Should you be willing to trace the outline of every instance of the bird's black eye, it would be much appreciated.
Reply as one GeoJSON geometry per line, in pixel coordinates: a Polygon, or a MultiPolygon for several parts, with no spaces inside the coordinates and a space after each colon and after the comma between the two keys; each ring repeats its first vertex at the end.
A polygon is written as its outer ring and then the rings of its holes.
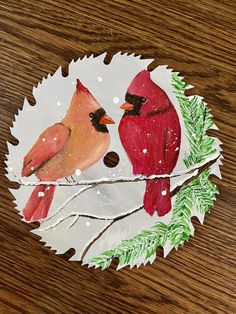
{"type": "Polygon", "coordinates": [[[95,111],[96,112],[91,112],[90,111],[89,116],[91,120],[92,126],[99,132],[108,133],[108,130],[105,124],[100,124],[100,121],[102,117],[106,114],[104,109],[103,108],[100,108],[95,111]]]}
{"type": "Polygon", "coordinates": [[[126,93],[125,98],[126,102],[127,102],[134,105],[139,106],[143,104],[146,100],[146,98],[144,97],[139,96],[130,94],[131,93],[126,93]]]}

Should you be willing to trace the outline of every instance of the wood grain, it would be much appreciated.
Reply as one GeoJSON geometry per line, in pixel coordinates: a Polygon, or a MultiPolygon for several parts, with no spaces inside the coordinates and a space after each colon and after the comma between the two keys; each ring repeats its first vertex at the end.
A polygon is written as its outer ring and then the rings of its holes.
{"type": "Polygon", "coordinates": [[[0,313],[178,313],[236,313],[235,296],[236,285],[235,214],[235,185],[236,169],[235,164],[236,144],[235,129],[236,117],[235,94],[235,60],[236,24],[235,17],[236,1],[227,0],[170,1],[116,0],[93,1],[87,0],[44,0],[40,1],[26,0],[0,0],[0,152],[1,156],[0,201],[0,313]],[[196,229],[195,235],[183,248],[171,253],[166,260],[160,257],[151,265],[138,269],[115,271],[115,266],[105,271],[88,269],[75,262],[66,262],[72,251],[58,257],[41,243],[37,237],[28,232],[34,225],[23,224],[14,208],[13,198],[7,188],[15,186],[5,178],[4,160],[7,153],[6,140],[16,144],[17,140],[12,137],[9,130],[17,110],[22,108],[23,99],[27,96],[33,104],[31,92],[34,85],[49,73],[53,73],[62,64],[65,74],[70,60],[91,53],[98,54],[105,51],[113,54],[119,51],[141,54],[145,57],[154,58],[152,69],[158,64],[168,64],[170,68],[180,71],[195,88],[190,92],[202,95],[208,103],[215,117],[215,121],[219,129],[217,135],[223,143],[224,154],[223,181],[214,179],[219,186],[220,193],[211,214],[207,216],[204,226],[194,221],[196,229]]]}

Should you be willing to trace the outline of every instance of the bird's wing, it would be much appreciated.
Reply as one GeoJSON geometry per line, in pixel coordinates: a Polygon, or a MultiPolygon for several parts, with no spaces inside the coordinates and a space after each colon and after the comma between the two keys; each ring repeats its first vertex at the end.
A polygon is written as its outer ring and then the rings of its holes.
{"type": "Polygon", "coordinates": [[[163,150],[164,154],[165,168],[166,173],[172,172],[172,171],[175,166],[176,165],[179,154],[180,146],[181,133],[180,126],[178,120],[174,119],[172,120],[174,121],[169,121],[169,124],[164,128],[163,129],[163,140],[164,138],[163,145],[164,145],[163,150]]]}
{"type": "Polygon", "coordinates": [[[22,173],[22,176],[29,176],[37,170],[47,161],[60,152],[65,146],[71,134],[71,130],[67,127],[61,123],[58,123],[53,125],[48,128],[41,134],[36,142],[28,153],[24,158],[22,173]]]}

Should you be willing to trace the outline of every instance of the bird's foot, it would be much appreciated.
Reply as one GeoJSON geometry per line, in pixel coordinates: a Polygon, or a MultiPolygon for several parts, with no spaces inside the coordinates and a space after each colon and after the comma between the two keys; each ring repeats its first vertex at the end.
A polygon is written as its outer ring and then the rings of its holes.
{"type": "Polygon", "coordinates": [[[66,176],[65,179],[67,182],[67,183],[71,183],[71,182],[66,176]]]}
{"type": "Polygon", "coordinates": [[[73,183],[76,183],[76,181],[72,175],[71,177],[70,177],[73,183]]]}

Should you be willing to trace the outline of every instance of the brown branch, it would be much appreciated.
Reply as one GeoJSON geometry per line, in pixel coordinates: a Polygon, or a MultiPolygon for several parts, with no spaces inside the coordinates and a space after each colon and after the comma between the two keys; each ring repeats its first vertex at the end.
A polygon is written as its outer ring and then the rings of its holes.
{"type": "MultiPolygon", "coordinates": [[[[17,182],[21,184],[21,185],[28,186],[48,185],[63,186],[71,186],[90,185],[107,184],[131,182],[137,182],[155,179],[170,178],[180,177],[181,176],[193,173],[195,170],[199,169],[205,165],[200,163],[193,167],[184,171],[181,171],[177,173],[168,174],[152,175],[151,176],[139,175],[131,177],[106,178],[104,178],[93,180],[83,180],[76,182],[68,182],[48,181],[44,181],[32,182],[24,181],[21,179],[17,182]]],[[[215,161],[220,157],[220,153],[211,161],[215,161]]]]}
{"type": "Polygon", "coordinates": [[[114,220],[112,221],[104,228],[99,232],[97,236],[90,241],[90,242],[85,248],[82,253],[80,257],[80,258],[82,262],[84,258],[88,251],[91,247],[110,227],[114,222],[114,220]]]}
{"type": "Polygon", "coordinates": [[[83,259],[92,245],[105,233],[108,229],[109,228],[116,222],[130,215],[131,214],[135,213],[139,211],[143,208],[143,205],[137,208],[131,213],[127,213],[120,216],[111,221],[105,228],[101,230],[99,234],[93,239],[92,240],[85,249],[81,255],[81,260],[83,260],[83,259]]]}
{"type": "Polygon", "coordinates": [[[181,186],[177,186],[171,193],[171,197],[173,196],[180,190],[182,186],[184,186],[188,184],[196,178],[205,170],[215,163],[219,158],[220,160],[221,155],[218,156],[218,157],[214,159],[203,165],[203,166],[198,169],[198,173],[185,181],[181,186]]]}
{"type": "MultiPolygon", "coordinates": [[[[50,230],[48,229],[54,228],[62,221],[64,221],[69,218],[74,217],[76,217],[76,219],[72,222],[68,228],[72,228],[73,226],[77,221],[80,217],[92,219],[108,221],[117,221],[126,217],[138,211],[142,208],[143,208],[143,205],[141,205],[137,208],[133,209],[121,214],[114,217],[106,218],[108,217],[99,217],[95,215],[90,214],[86,214],[72,213],[69,215],[56,222],[56,223],[48,227],[41,229],[39,228],[38,230],[43,231],[50,230]]],[[[49,217],[52,218],[53,216],[49,217]]]]}

